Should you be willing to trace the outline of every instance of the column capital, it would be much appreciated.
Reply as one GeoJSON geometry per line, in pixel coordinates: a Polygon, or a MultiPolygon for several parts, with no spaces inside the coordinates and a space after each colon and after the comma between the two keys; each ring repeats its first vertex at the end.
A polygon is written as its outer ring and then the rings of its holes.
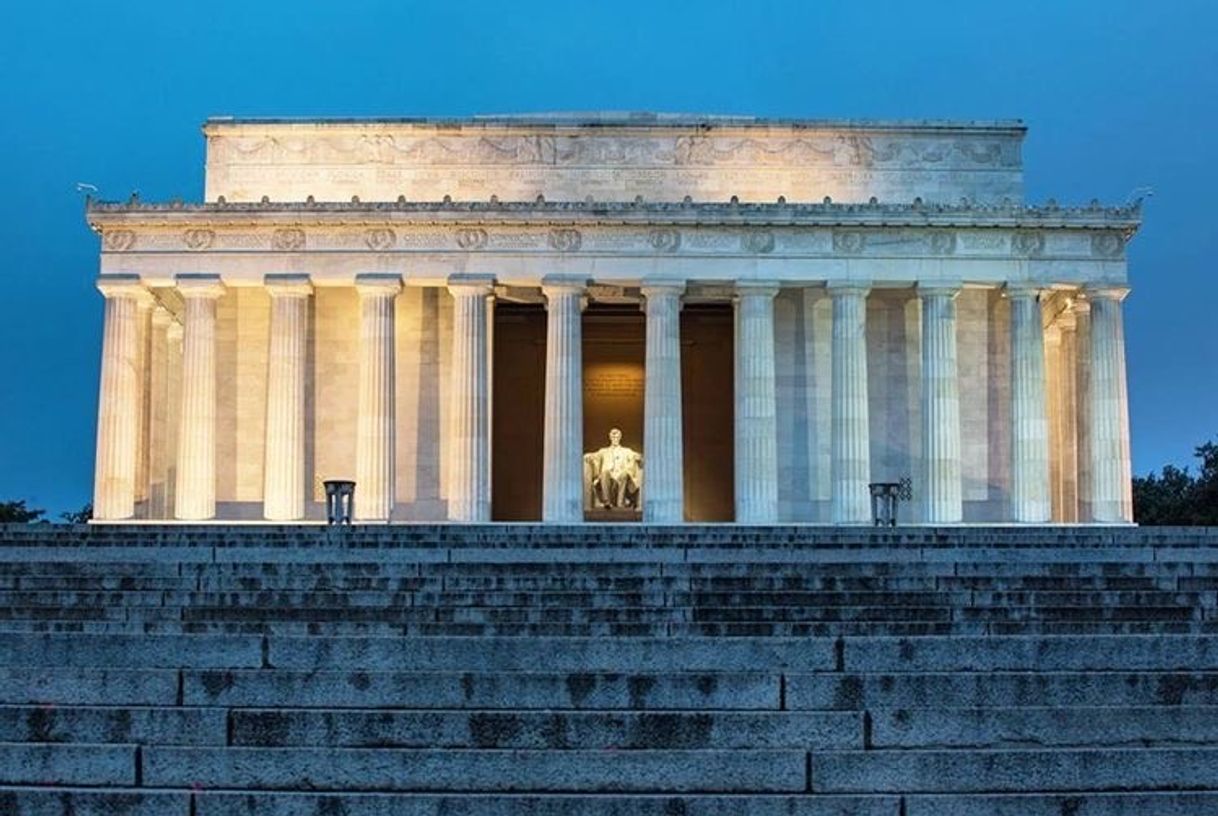
{"type": "Polygon", "coordinates": [[[1039,299],[1040,295],[1045,291],[1046,287],[1043,283],[1024,281],[1008,281],[1003,288],[1004,295],[1010,298],[1028,298],[1039,299]]]}
{"type": "Polygon", "coordinates": [[[736,297],[765,297],[772,298],[777,295],[780,289],[779,281],[769,280],[739,280],[734,283],[736,297]]]}
{"type": "Polygon", "coordinates": [[[309,276],[304,274],[269,274],[264,276],[263,282],[266,289],[272,297],[308,297],[314,292],[309,276]]]}
{"type": "Polygon", "coordinates": [[[454,295],[479,296],[485,297],[493,294],[496,281],[494,275],[486,275],[466,273],[457,273],[449,276],[446,281],[448,290],[454,295]]]}
{"type": "Polygon", "coordinates": [[[401,291],[402,287],[401,275],[389,273],[367,273],[355,275],[355,287],[361,297],[394,297],[401,291]]]}
{"type": "Polygon", "coordinates": [[[176,283],[179,293],[185,298],[217,299],[224,293],[225,287],[218,275],[206,274],[178,274],[176,278],[176,283]]]}
{"type": "Polygon", "coordinates": [[[582,276],[564,275],[546,275],[541,280],[541,288],[547,299],[553,295],[564,294],[584,294],[588,284],[588,279],[582,276]]]}
{"type": "Polygon", "coordinates": [[[1089,284],[1084,286],[1082,292],[1085,297],[1094,300],[1110,300],[1118,303],[1123,301],[1130,291],[1130,287],[1119,285],[1097,284],[1089,284]]]}
{"type": "Polygon", "coordinates": [[[166,328],[174,322],[174,316],[168,309],[158,304],[153,312],[151,320],[153,326],[159,329],[166,328]]]}
{"type": "Polygon", "coordinates": [[[686,283],[682,280],[653,279],[643,281],[640,287],[640,291],[644,298],[663,296],[667,295],[682,296],[686,293],[686,283]]]}
{"type": "Polygon", "coordinates": [[[916,287],[916,291],[919,297],[947,296],[953,298],[959,294],[963,287],[963,282],[956,280],[951,281],[937,281],[919,282],[916,287]]]}
{"type": "Polygon", "coordinates": [[[827,281],[826,288],[830,295],[834,297],[855,295],[858,296],[866,296],[871,290],[871,280],[854,280],[839,279],[827,281]]]}
{"type": "Polygon", "coordinates": [[[97,279],[96,286],[105,298],[135,298],[137,302],[151,304],[153,300],[150,292],[146,289],[138,275],[124,275],[102,275],[97,279]]]}

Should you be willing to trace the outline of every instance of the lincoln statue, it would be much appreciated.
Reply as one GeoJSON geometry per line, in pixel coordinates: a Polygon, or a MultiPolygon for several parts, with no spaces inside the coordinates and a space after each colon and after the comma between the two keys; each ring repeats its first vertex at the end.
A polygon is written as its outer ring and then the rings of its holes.
{"type": "Polygon", "coordinates": [[[621,429],[613,428],[608,432],[609,445],[585,455],[586,480],[588,493],[591,505],[596,508],[617,510],[638,508],[642,484],[642,456],[632,449],[621,444],[622,434],[621,429]]]}

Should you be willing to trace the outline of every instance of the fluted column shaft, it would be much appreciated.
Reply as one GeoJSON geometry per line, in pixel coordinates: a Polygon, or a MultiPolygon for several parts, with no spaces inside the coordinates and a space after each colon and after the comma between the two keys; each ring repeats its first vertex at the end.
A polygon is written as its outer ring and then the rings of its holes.
{"type": "Polygon", "coordinates": [[[490,406],[488,314],[488,299],[493,290],[493,279],[486,276],[451,276],[447,285],[454,299],[452,346],[451,414],[452,441],[449,475],[448,518],[454,522],[486,522],[490,520],[491,503],[489,413],[490,406]]]}
{"type": "Polygon", "coordinates": [[[585,282],[546,277],[542,286],[547,302],[547,330],[543,448],[543,521],[550,523],[576,523],[583,521],[582,437],[583,433],[582,352],[582,300],[585,282]]]}
{"type": "Polygon", "coordinates": [[[270,331],[268,359],[263,502],[265,519],[285,521],[302,519],[305,515],[306,497],[305,448],[305,409],[309,300],[312,290],[308,277],[303,275],[268,275],[264,282],[271,300],[270,331]]]}
{"type": "Polygon", "coordinates": [[[956,300],[960,289],[959,285],[949,286],[918,286],[922,309],[922,382],[921,401],[923,429],[924,488],[924,520],[928,523],[960,523],[963,517],[962,498],[961,441],[958,372],[956,300]]]}
{"type": "MultiPolygon", "coordinates": [[[[150,297],[140,301],[137,319],[138,330],[137,347],[137,386],[139,397],[139,418],[137,434],[135,497],[137,504],[148,501],[150,491],[151,463],[151,418],[152,409],[150,373],[152,352],[151,345],[153,338],[152,321],[154,302],[150,297]]],[[[141,510],[140,515],[147,518],[149,509],[146,504],[141,510]]]]}
{"type": "Polygon", "coordinates": [[[651,284],[643,287],[646,320],[645,345],[644,438],[645,482],[642,494],[644,522],[673,524],[684,522],[683,442],[680,335],[681,296],[685,286],[677,284],[651,284]]]}
{"type": "Polygon", "coordinates": [[[831,283],[827,287],[832,299],[831,492],[831,521],[836,524],[863,524],[871,521],[870,492],[870,451],[866,328],[866,298],[870,287],[853,282],[831,283]]]}
{"type": "Polygon", "coordinates": [[[93,508],[95,518],[101,520],[125,519],[134,516],[138,442],[141,409],[140,378],[138,374],[141,302],[150,298],[136,276],[104,276],[97,284],[105,299],[102,353],[99,391],[98,422],[93,508]]]}
{"type": "Polygon", "coordinates": [[[736,304],[735,395],[735,519],[738,524],[770,524],[776,522],[778,513],[777,424],[775,379],[774,298],[778,291],[777,284],[738,284],[736,304]]]}
{"type": "Polygon", "coordinates": [[[389,521],[395,501],[395,327],[396,299],[401,289],[401,279],[396,275],[372,275],[357,275],[356,285],[360,301],[360,358],[357,425],[355,519],[362,521],[389,521]]]}
{"type": "Polygon", "coordinates": [[[1091,432],[1092,520],[1101,523],[1128,523],[1133,522],[1131,496],[1131,466],[1129,448],[1128,413],[1122,309],[1122,301],[1129,290],[1122,288],[1088,289],[1091,306],[1090,335],[1091,379],[1090,386],[1091,432]]]}
{"type": "Polygon", "coordinates": [[[150,415],[148,435],[149,477],[148,503],[146,517],[153,519],[169,519],[170,508],[167,501],[170,491],[167,482],[171,472],[169,440],[170,398],[169,384],[170,356],[170,326],[176,325],[172,314],[164,307],[157,307],[151,315],[151,341],[149,345],[148,388],[150,415]]]}
{"type": "Polygon", "coordinates": [[[1050,518],[1048,427],[1045,376],[1043,320],[1038,288],[1026,286],[1007,286],[1010,305],[1011,345],[1011,512],[1012,520],[1024,523],[1046,523],[1050,518]]]}
{"type": "Polygon", "coordinates": [[[216,302],[225,289],[216,276],[178,276],[178,288],[185,302],[181,392],[182,396],[178,442],[178,464],[176,478],[175,517],[182,520],[205,520],[215,517],[216,427],[216,302]]]}

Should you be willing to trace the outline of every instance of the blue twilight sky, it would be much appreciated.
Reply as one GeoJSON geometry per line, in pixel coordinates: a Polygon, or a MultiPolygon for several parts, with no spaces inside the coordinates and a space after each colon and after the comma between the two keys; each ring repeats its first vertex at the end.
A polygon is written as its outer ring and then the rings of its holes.
{"type": "Polygon", "coordinates": [[[201,198],[203,145],[198,125],[209,115],[449,115],[557,110],[648,110],[755,114],[774,117],[1023,118],[1030,127],[1024,158],[1029,201],[1122,203],[1137,186],[1153,186],[1144,228],[1129,250],[1133,289],[1126,312],[1135,472],[1191,461],[1192,447],[1218,435],[1218,244],[1214,229],[1218,179],[1218,3],[1213,0],[1024,0],[1017,2],[724,1],[444,2],[336,2],[12,0],[0,29],[0,501],[23,496],[54,511],[78,507],[90,498],[102,303],[93,287],[99,246],[84,223],[75,181],[91,182],[112,200],[138,189],[146,200],[201,198]]]}

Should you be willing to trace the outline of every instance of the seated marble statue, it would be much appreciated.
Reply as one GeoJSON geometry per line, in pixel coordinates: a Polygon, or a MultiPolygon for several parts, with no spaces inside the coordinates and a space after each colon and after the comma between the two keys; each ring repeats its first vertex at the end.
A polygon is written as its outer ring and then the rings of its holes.
{"type": "Polygon", "coordinates": [[[598,450],[584,455],[585,495],[585,506],[590,509],[639,509],[642,484],[642,455],[630,448],[621,445],[622,432],[614,427],[609,433],[609,445],[598,450]]]}

